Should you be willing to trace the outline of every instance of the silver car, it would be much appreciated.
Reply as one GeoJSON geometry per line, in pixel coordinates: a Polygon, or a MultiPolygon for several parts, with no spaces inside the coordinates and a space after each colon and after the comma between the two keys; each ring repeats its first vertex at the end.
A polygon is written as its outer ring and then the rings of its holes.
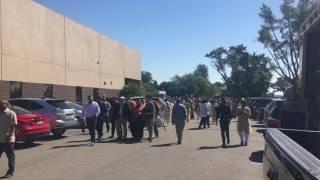
{"type": "Polygon", "coordinates": [[[61,100],[48,98],[19,98],[15,99],[10,99],[9,102],[13,105],[19,106],[35,114],[38,114],[44,116],[49,122],[51,127],[51,131],[55,136],[59,137],[63,135],[65,133],[66,129],[72,128],[78,126],[78,121],[76,117],[74,109],[71,106],[67,104],[65,100],[61,100]]]}

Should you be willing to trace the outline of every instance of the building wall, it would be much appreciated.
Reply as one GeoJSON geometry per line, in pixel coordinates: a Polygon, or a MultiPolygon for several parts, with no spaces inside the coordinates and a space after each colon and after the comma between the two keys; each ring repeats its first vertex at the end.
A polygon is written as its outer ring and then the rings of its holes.
{"type": "Polygon", "coordinates": [[[44,86],[43,84],[27,83],[22,83],[22,97],[35,98],[40,98],[44,96],[44,86]]]}
{"type": "Polygon", "coordinates": [[[82,87],[82,103],[86,103],[88,98],[88,96],[93,96],[93,88],[88,88],[84,87],[83,89],[82,87]]]}
{"type": "Polygon", "coordinates": [[[1,0],[1,7],[2,45],[2,80],[42,83],[57,84],[65,84],[65,51],[64,28],[64,17],[38,4],[31,1],[21,0],[1,0]]]}
{"type": "Polygon", "coordinates": [[[140,80],[140,57],[139,53],[97,32],[36,3],[29,0],[0,0],[1,6],[1,16],[2,38],[0,38],[2,46],[0,49],[2,65],[0,68],[1,80],[26,82],[31,83],[50,84],[70,86],[77,86],[108,89],[119,90],[123,87],[125,77],[140,80]]]}
{"type": "Polygon", "coordinates": [[[68,101],[75,102],[76,100],[76,88],[71,86],[65,86],[57,85],[53,85],[53,97],[59,99],[63,99],[68,101]]]}
{"type": "Polygon", "coordinates": [[[5,99],[5,100],[10,98],[10,86],[8,81],[0,81],[0,99],[5,99]]]}

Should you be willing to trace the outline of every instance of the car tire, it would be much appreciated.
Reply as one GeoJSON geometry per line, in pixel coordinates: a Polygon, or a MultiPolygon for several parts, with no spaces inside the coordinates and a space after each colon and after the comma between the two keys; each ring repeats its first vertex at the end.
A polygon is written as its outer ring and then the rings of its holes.
{"type": "Polygon", "coordinates": [[[63,129],[54,129],[53,131],[52,129],[52,134],[57,138],[63,137],[62,136],[65,132],[67,130],[63,129]]]}

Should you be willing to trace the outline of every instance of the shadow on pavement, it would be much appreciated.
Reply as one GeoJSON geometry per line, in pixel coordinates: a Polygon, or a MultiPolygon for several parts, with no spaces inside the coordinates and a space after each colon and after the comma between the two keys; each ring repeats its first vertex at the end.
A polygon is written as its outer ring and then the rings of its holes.
{"type": "Polygon", "coordinates": [[[251,127],[258,128],[263,128],[267,127],[263,124],[257,124],[255,125],[251,125],[251,127]]]}
{"type": "Polygon", "coordinates": [[[21,150],[33,148],[39,146],[43,144],[38,143],[29,144],[23,143],[16,143],[15,146],[15,150],[21,150]]]}
{"type": "Polygon", "coordinates": [[[203,146],[201,147],[200,147],[196,150],[205,150],[216,149],[223,148],[220,146],[203,146]]]}
{"type": "Polygon", "coordinates": [[[48,136],[37,139],[37,141],[51,141],[63,139],[68,137],[66,136],[57,137],[53,135],[49,136],[48,136]]]}
{"type": "Polygon", "coordinates": [[[190,128],[187,130],[202,130],[202,128],[190,128]]]}
{"type": "Polygon", "coordinates": [[[71,145],[57,146],[52,147],[52,149],[68,148],[71,148],[85,146],[91,146],[87,143],[83,144],[77,144],[71,145]]]}
{"type": "Polygon", "coordinates": [[[175,143],[168,143],[164,144],[153,145],[150,147],[167,147],[177,144],[175,143]]]}
{"type": "Polygon", "coordinates": [[[257,129],[256,131],[257,133],[261,133],[261,134],[265,133],[266,129],[257,129]]]}
{"type": "Polygon", "coordinates": [[[249,158],[250,161],[257,163],[262,163],[263,161],[263,155],[264,151],[255,151],[257,152],[253,152],[249,158]]]}
{"type": "Polygon", "coordinates": [[[68,143],[75,143],[88,142],[91,140],[89,139],[85,139],[87,140],[83,140],[71,141],[65,142],[68,143]]]}
{"type": "Polygon", "coordinates": [[[107,141],[101,141],[97,143],[109,143],[124,144],[134,144],[138,143],[135,139],[131,138],[126,138],[128,139],[120,140],[116,139],[112,139],[107,141]]]}

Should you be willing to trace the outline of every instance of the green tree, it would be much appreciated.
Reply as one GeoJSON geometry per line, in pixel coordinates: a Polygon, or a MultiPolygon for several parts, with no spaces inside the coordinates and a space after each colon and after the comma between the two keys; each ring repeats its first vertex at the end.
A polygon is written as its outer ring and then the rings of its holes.
{"type": "Polygon", "coordinates": [[[206,57],[210,58],[213,66],[221,76],[224,82],[227,87],[227,95],[235,97],[262,96],[266,94],[268,90],[272,76],[270,68],[268,66],[270,59],[263,54],[251,54],[247,52],[246,47],[242,45],[232,46],[228,49],[222,47],[212,50],[210,53],[206,54],[206,57]]]}
{"type": "Polygon", "coordinates": [[[144,89],[140,85],[133,83],[129,83],[129,84],[124,86],[120,93],[121,95],[126,97],[141,96],[143,93],[144,95],[144,89]]]}
{"type": "Polygon", "coordinates": [[[291,88],[292,88],[291,84],[283,78],[277,78],[277,81],[270,86],[273,88],[273,92],[283,92],[283,94],[287,94],[285,93],[291,88]]]}
{"type": "Polygon", "coordinates": [[[158,85],[157,81],[153,79],[152,75],[153,74],[147,71],[142,71],[141,74],[142,80],[142,84],[146,93],[149,94],[153,94],[157,91],[158,87],[158,85]]]}
{"type": "Polygon", "coordinates": [[[315,1],[311,0],[298,0],[298,3],[294,0],[284,0],[280,8],[281,12],[281,17],[276,17],[273,12],[271,8],[265,4],[261,6],[259,15],[263,21],[263,23],[258,33],[259,33],[258,41],[263,44],[269,53],[272,58],[272,61],[270,61],[270,66],[278,75],[281,79],[290,83],[292,87],[294,92],[294,96],[298,95],[299,63],[300,52],[301,42],[301,38],[299,34],[299,29],[302,24],[308,16],[309,16],[316,6],[314,5],[315,1]]]}
{"type": "Polygon", "coordinates": [[[209,79],[208,68],[207,66],[203,64],[199,64],[194,72],[194,74],[198,74],[199,75],[205,79],[209,80],[207,79],[209,79]]]}

